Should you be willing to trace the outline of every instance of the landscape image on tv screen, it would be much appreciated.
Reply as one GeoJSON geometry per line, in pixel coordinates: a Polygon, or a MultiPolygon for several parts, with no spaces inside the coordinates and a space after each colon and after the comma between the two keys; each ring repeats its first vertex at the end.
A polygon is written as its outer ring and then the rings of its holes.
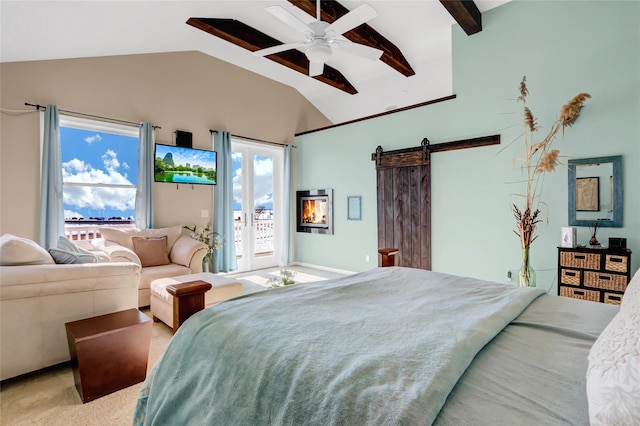
{"type": "Polygon", "coordinates": [[[189,184],[202,184],[215,185],[217,178],[216,172],[217,160],[215,151],[181,147],[168,145],[155,144],[155,161],[154,174],[156,182],[178,183],[189,184]]]}

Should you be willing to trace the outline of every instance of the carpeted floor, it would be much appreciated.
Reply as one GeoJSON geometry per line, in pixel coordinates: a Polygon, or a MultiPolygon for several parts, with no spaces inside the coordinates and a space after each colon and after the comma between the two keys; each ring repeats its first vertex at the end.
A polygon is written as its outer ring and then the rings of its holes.
{"type": "MultiPolygon", "coordinates": [[[[137,396],[141,383],[103,397],[85,404],[82,403],[74,384],[73,373],[68,363],[14,379],[5,380],[0,386],[0,424],[4,426],[34,426],[39,425],[56,426],[131,425],[137,396]]],[[[270,278],[279,277],[279,267],[231,275],[243,283],[245,293],[264,290],[267,282],[270,278]]],[[[153,323],[148,367],[149,371],[160,357],[172,336],[171,329],[162,323],[153,323]]],[[[296,266],[291,268],[295,271],[294,282],[314,282],[344,276],[344,274],[296,266]]],[[[148,308],[141,310],[151,317],[148,308]]]]}

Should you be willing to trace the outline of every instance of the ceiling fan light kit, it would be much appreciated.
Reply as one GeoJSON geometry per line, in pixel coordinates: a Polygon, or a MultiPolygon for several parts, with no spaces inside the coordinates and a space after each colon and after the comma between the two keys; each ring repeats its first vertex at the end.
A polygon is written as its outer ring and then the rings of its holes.
{"type": "Polygon", "coordinates": [[[332,56],[332,51],[328,44],[327,44],[321,40],[315,40],[311,46],[306,49],[305,53],[310,62],[318,62],[323,63],[327,61],[332,56]]]}

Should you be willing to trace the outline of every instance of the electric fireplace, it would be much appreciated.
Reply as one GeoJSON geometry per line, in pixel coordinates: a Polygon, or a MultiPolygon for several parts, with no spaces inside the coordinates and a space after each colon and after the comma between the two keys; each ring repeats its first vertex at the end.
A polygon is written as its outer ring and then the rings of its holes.
{"type": "Polygon", "coordinates": [[[297,191],[296,195],[297,229],[298,232],[303,232],[323,234],[333,234],[333,220],[332,189],[322,189],[318,190],[297,191]]]}

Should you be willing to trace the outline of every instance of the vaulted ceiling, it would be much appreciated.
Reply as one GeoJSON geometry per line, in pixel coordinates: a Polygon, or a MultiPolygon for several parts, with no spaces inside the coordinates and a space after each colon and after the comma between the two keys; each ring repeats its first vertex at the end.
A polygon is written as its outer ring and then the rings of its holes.
{"type": "Polygon", "coordinates": [[[52,1],[4,1],[0,2],[0,61],[7,62],[194,50],[213,56],[295,88],[334,123],[340,123],[452,95],[452,77],[451,26],[457,22],[469,36],[482,30],[481,13],[510,0],[465,0],[321,1],[321,20],[331,23],[363,4],[369,4],[376,12],[376,17],[336,38],[374,47],[383,51],[380,60],[365,59],[334,49],[321,75],[309,77],[309,61],[301,50],[291,50],[259,58],[251,52],[283,43],[291,43],[300,40],[300,33],[267,11],[266,7],[279,6],[305,24],[313,23],[316,13],[316,0],[228,1],[117,1],[113,0],[84,2],[52,1]]]}

